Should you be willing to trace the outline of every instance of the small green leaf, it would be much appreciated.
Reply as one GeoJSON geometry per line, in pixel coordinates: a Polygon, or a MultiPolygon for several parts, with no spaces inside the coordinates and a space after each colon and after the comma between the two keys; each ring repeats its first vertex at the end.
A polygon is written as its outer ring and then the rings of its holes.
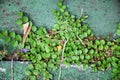
{"type": "Polygon", "coordinates": [[[92,46],[96,49],[98,47],[96,43],[95,45],[92,46]]]}
{"type": "Polygon", "coordinates": [[[33,25],[32,21],[29,21],[29,25],[32,26],[33,25]]]}
{"type": "Polygon", "coordinates": [[[17,47],[18,45],[18,41],[13,41],[11,42],[13,47],[17,47]]]}
{"type": "Polygon", "coordinates": [[[94,54],[94,50],[92,48],[89,52],[90,54],[94,54]]]}
{"type": "Polygon", "coordinates": [[[39,31],[38,29],[36,33],[41,36],[42,34],[43,36],[43,32],[39,27],[39,31]]]}
{"type": "Polygon", "coordinates": [[[20,19],[19,19],[15,21],[17,22],[16,23],[19,25],[20,25],[24,22],[20,19]]]}
{"type": "Polygon", "coordinates": [[[83,64],[84,69],[87,69],[88,68],[88,64],[83,64]]]}
{"type": "Polygon", "coordinates": [[[0,33],[0,39],[3,38],[3,34],[0,33]]]}
{"type": "Polygon", "coordinates": [[[89,28],[87,31],[88,36],[89,35],[91,34],[91,30],[89,28]]]}
{"type": "Polygon", "coordinates": [[[31,74],[31,72],[27,70],[26,72],[25,70],[25,75],[30,76],[31,74]]]}
{"type": "Polygon", "coordinates": [[[21,43],[17,46],[21,49],[24,48],[24,44],[22,43],[21,43]]]}
{"type": "Polygon", "coordinates": [[[18,14],[22,19],[23,15],[23,12],[18,12],[18,14]]]}
{"type": "Polygon", "coordinates": [[[56,59],[57,57],[56,53],[55,55],[54,53],[52,56],[52,59],[56,59]]]}
{"type": "Polygon", "coordinates": [[[94,72],[97,72],[97,68],[95,66],[94,68],[94,72]]]}
{"type": "Polygon", "coordinates": [[[97,40],[96,39],[95,44],[99,45],[101,43],[99,42],[101,41],[97,40]]]}
{"type": "Polygon", "coordinates": [[[37,56],[36,56],[38,60],[41,60],[42,59],[41,54],[37,54],[37,56]]]}
{"type": "Polygon", "coordinates": [[[112,56],[112,61],[115,61],[113,62],[117,61],[119,61],[117,60],[119,59],[114,56],[112,56]]]}
{"type": "Polygon", "coordinates": [[[10,37],[6,37],[5,40],[7,43],[10,42],[11,38],[10,40],[10,37]]]}
{"type": "Polygon", "coordinates": [[[97,65],[101,65],[101,61],[96,62],[99,64],[97,65]]]}
{"type": "Polygon", "coordinates": [[[79,50],[78,53],[81,54],[82,54],[82,50],[79,50]]]}
{"type": "Polygon", "coordinates": [[[40,64],[36,64],[35,67],[35,69],[40,70],[42,67],[42,65],[40,64]]]}
{"type": "Polygon", "coordinates": [[[100,44],[104,45],[105,44],[105,40],[100,40],[100,44]]]}
{"type": "Polygon", "coordinates": [[[45,48],[46,52],[50,52],[49,46],[45,46],[45,48]]]}
{"type": "Polygon", "coordinates": [[[120,29],[120,22],[118,25],[118,29],[120,29]]]}
{"type": "Polygon", "coordinates": [[[48,63],[48,67],[53,68],[54,66],[54,64],[50,62],[48,63]]]}
{"type": "Polygon", "coordinates": [[[76,56],[72,56],[72,60],[76,60],[76,56]]]}
{"type": "Polygon", "coordinates": [[[105,45],[104,48],[106,50],[108,50],[109,46],[107,45],[105,45]]]}
{"type": "Polygon", "coordinates": [[[40,73],[39,70],[33,70],[33,74],[36,75],[38,75],[40,73]]]}
{"type": "Polygon", "coordinates": [[[84,60],[82,59],[84,59],[84,55],[81,54],[80,57],[80,59],[84,60]]]}
{"type": "Polygon", "coordinates": [[[84,38],[87,37],[87,33],[85,33],[83,34],[84,38]]]}
{"type": "Polygon", "coordinates": [[[87,53],[88,51],[88,49],[86,48],[84,48],[84,53],[87,53]]]}
{"type": "Polygon", "coordinates": [[[66,5],[62,5],[62,9],[66,9],[66,5]]]}
{"type": "Polygon", "coordinates": [[[91,64],[91,67],[95,67],[96,65],[95,64],[91,64]]]}
{"type": "Polygon", "coordinates": [[[31,51],[31,53],[35,54],[36,53],[36,49],[34,48],[33,48],[29,51],[31,51]]]}
{"type": "Polygon", "coordinates": [[[67,16],[69,16],[69,13],[66,11],[63,13],[67,16]]]}
{"type": "Polygon", "coordinates": [[[115,74],[117,74],[119,72],[117,68],[115,68],[111,71],[115,74]]]}
{"type": "Polygon", "coordinates": [[[31,77],[30,75],[30,80],[36,80],[36,76],[32,75],[31,77]]]}
{"type": "Polygon", "coordinates": [[[18,41],[22,41],[22,37],[20,35],[16,35],[16,40],[18,41]]]}
{"type": "Polygon", "coordinates": [[[89,60],[90,59],[90,55],[86,54],[88,55],[85,55],[85,58],[89,60]]]}
{"type": "Polygon", "coordinates": [[[10,35],[10,37],[15,38],[16,35],[15,32],[11,32],[10,35]]]}
{"type": "Polygon", "coordinates": [[[34,68],[32,64],[29,64],[28,67],[28,69],[32,70],[34,68]]]}
{"type": "Polygon", "coordinates": [[[120,31],[119,28],[116,32],[117,35],[120,36],[120,31]]]}
{"type": "Polygon", "coordinates": [[[8,30],[4,30],[2,33],[4,36],[8,36],[8,30]]]}
{"type": "Polygon", "coordinates": [[[62,14],[64,11],[64,9],[61,8],[60,11],[62,14]]]}
{"type": "Polygon", "coordinates": [[[114,67],[118,67],[117,63],[113,62],[112,63],[113,68],[114,67]]]}
{"type": "Polygon", "coordinates": [[[28,17],[27,16],[23,16],[23,20],[25,23],[28,22],[28,17]]]}
{"type": "Polygon", "coordinates": [[[99,50],[103,50],[103,45],[99,45],[98,49],[99,47],[99,50]]]}
{"type": "Polygon", "coordinates": [[[62,6],[62,2],[59,2],[58,5],[58,7],[61,7],[62,6]]]}
{"type": "Polygon", "coordinates": [[[110,68],[111,66],[111,64],[109,62],[107,65],[107,68],[110,68]]]}
{"type": "Polygon", "coordinates": [[[36,26],[32,26],[32,31],[36,32],[35,31],[37,30],[36,26]]]}
{"type": "Polygon", "coordinates": [[[107,59],[108,64],[109,63],[113,60],[109,57],[107,59]]]}

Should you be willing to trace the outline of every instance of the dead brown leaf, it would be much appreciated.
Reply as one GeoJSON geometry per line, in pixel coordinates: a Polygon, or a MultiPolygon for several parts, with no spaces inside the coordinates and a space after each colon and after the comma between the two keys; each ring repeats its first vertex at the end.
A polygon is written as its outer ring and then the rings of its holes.
{"type": "Polygon", "coordinates": [[[24,31],[23,42],[24,44],[31,30],[31,26],[29,26],[29,22],[28,22],[24,24],[23,23],[24,31]]]}

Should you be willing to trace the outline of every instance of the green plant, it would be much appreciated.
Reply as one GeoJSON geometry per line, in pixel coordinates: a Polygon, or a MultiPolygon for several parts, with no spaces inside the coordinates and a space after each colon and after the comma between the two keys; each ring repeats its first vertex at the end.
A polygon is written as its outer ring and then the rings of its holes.
{"type": "Polygon", "coordinates": [[[118,28],[116,32],[117,35],[120,36],[120,22],[118,25],[118,28]]]}
{"type": "MultiPolygon", "coordinates": [[[[60,67],[61,63],[68,64],[66,65],[76,64],[80,65],[83,64],[83,66],[86,70],[89,66],[93,67],[93,68],[96,73],[98,69],[103,71],[109,68],[113,68],[113,72],[114,76],[113,79],[118,80],[116,79],[120,79],[120,67],[120,42],[120,38],[118,38],[114,41],[109,41],[111,40],[103,38],[98,40],[89,28],[89,25],[85,23],[85,19],[86,20],[88,16],[83,15],[79,18],[77,18],[73,15],[68,12],[67,9],[66,5],[63,4],[63,0],[60,0],[58,4],[59,10],[54,10],[53,13],[56,19],[56,23],[53,27],[49,32],[43,26],[37,27],[30,21],[29,20],[27,16],[24,16],[23,12],[19,12],[18,14],[20,18],[16,21],[17,24],[21,26],[25,23],[29,22],[29,24],[32,28],[32,29],[26,40],[26,41],[23,45],[22,41],[22,37],[14,32],[9,32],[6,30],[1,33],[0,34],[0,39],[3,39],[8,43],[15,47],[17,47],[20,49],[24,48],[24,52],[19,53],[24,56],[25,59],[30,61],[30,63],[28,66],[28,70],[24,73],[28,76],[27,79],[30,80],[35,80],[39,77],[44,76],[45,80],[52,79],[53,75],[50,74],[49,70],[54,70],[59,67],[60,67]],[[65,48],[64,46],[67,39],[68,39],[68,43],[67,41],[65,48]],[[63,57],[64,61],[60,59],[63,57]]],[[[120,30],[119,32],[120,27],[120,23],[118,26],[118,30],[116,32],[117,35],[120,36],[120,30]]]]}

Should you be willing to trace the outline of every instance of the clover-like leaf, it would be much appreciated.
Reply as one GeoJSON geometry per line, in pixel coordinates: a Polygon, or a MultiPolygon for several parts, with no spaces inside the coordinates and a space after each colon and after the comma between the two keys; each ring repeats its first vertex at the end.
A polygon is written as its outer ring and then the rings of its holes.
{"type": "Polygon", "coordinates": [[[88,51],[88,49],[86,48],[84,48],[84,53],[87,53],[88,51]]]}
{"type": "Polygon", "coordinates": [[[104,48],[106,50],[108,50],[109,46],[107,45],[105,45],[104,48]]]}
{"type": "Polygon", "coordinates": [[[105,44],[105,40],[100,40],[100,44],[104,45],[105,44]]]}
{"type": "Polygon", "coordinates": [[[55,55],[54,53],[52,56],[53,59],[56,59],[57,57],[56,53],[55,55]]]}
{"type": "Polygon", "coordinates": [[[87,69],[88,68],[88,64],[83,64],[84,69],[87,69]]]}
{"type": "Polygon", "coordinates": [[[95,64],[91,64],[91,67],[95,67],[96,65],[95,64]]]}
{"type": "Polygon", "coordinates": [[[17,19],[16,22],[19,26],[20,25],[24,22],[20,19],[17,19]]]}
{"type": "Polygon", "coordinates": [[[31,74],[31,73],[28,69],[26,72],[25,70],[25,75],[30,76],[31,74]]]}
{"type": "Polygon", "coordinates": [[[33,48],[29,51],[31,51],[31,53],[35,54],[36,53],[36,49],[34,48],[33,48]]]}
{"type": "Polygon", "coordinates": [[[35,69],[40,70],[42,67],[42,65],[40,64],[36,64],[35,67],[35,69]]]}
{"type": "Polygon", "coordinates": [[[48,63],[48,67],[53,68],[54,66],[54,64],[50,62],[48,63]]]}
{"type": "Polygon", "coordinates": [[[101,61],[99,61],[97,62],[99,66],[101,65],[101,61]]]}
{"type": "Polygon", "coordinates": [[[32,70],[34,68],[32,64],[29,64],[28,67],[28,69],[32,70]]]}
{"type": "Polygon", "coordinates": [[[4,36],[8,36],[8,30],[4,30],[2,33],[4,36]]]}
{"type": "Polygon", "coordinates": [[[62,5],[62,9],[66,9],[66,5],[62,5]]]}
{"type": "Polygon", "coordinates": [[[37,54],[37,56],[36,56],[38,60],[41,60],[42,59],[41,54],[37,54]]]}
{"type": "Polygon", "coordinates": [[[6,37],[5,40],[7,43],[11,41],[10,37],[6,37]]]}
{"type": "Polygon", "coordinates": [[[39,70],[33,70],[33,74],[36,75],[38,75],[40,73],[39,70]]]}
{"type": "Polygon", "coordinates": [[[99,50],[103,50],[103,45],[99,45],[98,49],[99,47],[99,50]]]}
{"type": "Polygon", "coordinates": [[[90,59],[90,55],[86,54],[88,55],[85,55],[85,58],[89,60],[90,59]]]}
{"type": "Polygon", "coordinates": [[[0,33],[0,39],[3,38],[3,35],[4,34],[0,33]]]}
{"type": "Polygon", "coordinates": [[[16,40],[18,41],[22,41],[22,37],[20,35],[16,35],[16,40]]]}
{"type": "Polygon", "coordinates": [[[46,52],[50,52],[49,46],[45,46],[45,48],[46,52]]]}
{"type": "Polygon", "coordinates": [[[64,9],[61,8],[60,11],[62,14],[64,11],[64,9]]]}
{"type": "Polygon", "coordinates": [[[32,26],[33,25],[32,21],[29,21],[29,26],[32,26]]]}
{"type": "Polygon", "coordinates": [[[97,40],[96,39],[95,44],[99,45],[101,43],[99,42],[101,41],[97,40]]]}
{"type": "Polygon", "coordinates": [[[82,59],[84,59],[84,55],[82,53],[80,56],[80,59],[84,60],[82,59]]]}
{"type": "Polygon", "coordinates": [[[94,68],[94,72],[97,72],[97,68],[95,66],[94,68]]]}
{"type": "Polygon", "coordinates": [[[62,7],[63,3],[62,5],[62,2],[59,2],[58,5],[58,7],[62,7]]]}
{"type": "Polygon", "coordinates": [[[36,76],[35,75],[31,75],[33,76],[30,76],[30,80],[36,80],[36,76]]]}
{"type": "Polygon", "coordinates": [[[90,50],[89,51],[90,54],[94,54],[94,50],[92,49],[90,50]]]}
{"type": "Polygon", "coordinates": [[[111,71],[115,74],[119,73],[118,69],[116,68],[115,68],[111,71]]]}
{"type": "Polygon", "coordinates": [[[24,44],[23,43],[19,43],[18,46],[21,50],[24,46],[24,44]]]}
{"type": "Polygon", "coordinates": [[[11,43],[13,47],[17,47],[18,45],[18,41],[14,41],[14,39],[11,43]]]}
{"type": "Polygon", "coordinates": [[[37,29],[37,27],[36,26],[32,26],[32,30],[34,33],[37,29]]]}
{"type": "Polygon", "coordinates": [[[120,30],[119,28],[116,32],[117,35],[120,36],[120,30]]]}
{"type": "Polygon", "coordinates": [[[11,32],[10,35],[11,38],[15,38],[16,35],[15,32],[11,32]]]}
{"type": "Polygon", "coordinates": [[[23,16],[23,20],[25,23],[28,22],[28,17],[27,16],[23,16]]]}
{"type": "Polygon", "coordinates": [[[23,15],[23,12],[19,11],[21,12],[18,12],[18,14],[22,19],[23,15]]]}
{"type": "Polygon", "coordinates": [[[89,35],[91,34],[91,30],[89,28],[87,31],[88,36],[89,35]]]}

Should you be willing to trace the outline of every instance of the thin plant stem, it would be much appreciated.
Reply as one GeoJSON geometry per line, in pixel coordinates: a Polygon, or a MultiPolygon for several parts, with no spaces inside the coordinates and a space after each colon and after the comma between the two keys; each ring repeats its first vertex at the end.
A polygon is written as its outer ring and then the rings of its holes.
{"type": "Polygon", "coordinates": [[[85,47],[87,46],[83,43],[82,39],[77,36],[77,37],[84,47],[85,47]]]}
{"type": "Polygon", "coordinates": [[[67,39],[64,44],[63,47],[62,53],[61,62],[59,70],[59,73],[58,80],[60,80],[61,72],[61,66],[64,60],[64,55],[65,47],[68,41],[68,39],[67,39]]]}
{"type": "Polygon", "coordinates": [[[14,80],[14,75],[13,64],[13,57],[12,55],[11,66],[11,80],[14,80]]]}

